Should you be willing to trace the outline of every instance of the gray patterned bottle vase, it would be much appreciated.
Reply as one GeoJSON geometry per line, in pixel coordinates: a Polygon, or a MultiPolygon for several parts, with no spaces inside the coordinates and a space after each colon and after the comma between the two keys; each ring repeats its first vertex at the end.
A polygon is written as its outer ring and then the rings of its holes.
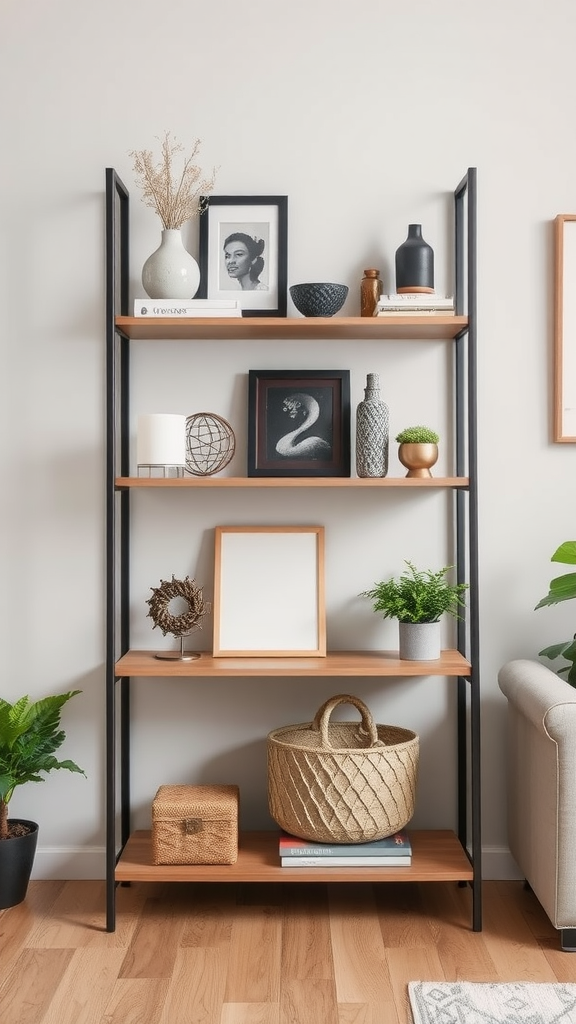
{"type": "Polygon", "coordinates": [[[410,224],[408,228],[408,236],[395,252],[396,293],[416,292],[432,293],[434,289],[434,254],[431,246],[422,238],[422,229],[420,224],[410,224]]]}
{"type": "Polygon", "coordinates": [[[356,420],[356,469],[358,477],[386,477],[388,470],[389,444],[389,408],[380,396],[380,382],[378,373],[368,373],[364,399],[357,405],[356,420]]]}

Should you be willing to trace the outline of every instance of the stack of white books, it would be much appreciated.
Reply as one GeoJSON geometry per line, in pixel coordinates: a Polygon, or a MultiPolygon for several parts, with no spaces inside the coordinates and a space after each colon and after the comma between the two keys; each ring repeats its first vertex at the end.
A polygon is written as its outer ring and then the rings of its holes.
{"type": "Polygon", "coordinates": [[[396,315],[403,313],[414,315],[421,313],[440,313],[444,315],[454,313],[454,297],[437,295],[433,293],[423,293],[408,293],[386,294],[379,297],[375,312],[375,316],[390,315],[396,315]]]}
{"type": "Polygon", "coordinates": [[[238,300],[229,299],[136,299],[134,303],[134,317],[203,317],[207,318],[220,317],[242,317],[242,310],[238,300]]]}

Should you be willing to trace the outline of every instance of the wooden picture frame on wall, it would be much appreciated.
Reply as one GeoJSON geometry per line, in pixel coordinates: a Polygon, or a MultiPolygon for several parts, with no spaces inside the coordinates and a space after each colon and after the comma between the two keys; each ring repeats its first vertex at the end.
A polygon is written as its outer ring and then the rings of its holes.
{"type": "Polygon", "coordinates": [[[214,632],[213,653],[215,657],[270,656],[301,656],[324,657],[326,653],[324,566],[324,526],[217,526],[215,530],[214,632]]]}
{"type": "Polygon", "coordinates": [[[555,293],[554,316],[554,402],[553,435],[555,443],[576,443],[576,214],[561,214],[556,216],[554,224],[555,234],[555,293]]]}

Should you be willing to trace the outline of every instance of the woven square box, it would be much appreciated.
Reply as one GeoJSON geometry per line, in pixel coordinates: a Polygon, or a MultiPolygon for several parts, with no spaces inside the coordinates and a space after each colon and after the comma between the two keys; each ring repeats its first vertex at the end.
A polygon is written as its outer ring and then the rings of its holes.
{"type": "Polygon", "coordinates": [[[238,854],[238,824],[239,790],[236,785],[161,785],[157,791],[152,806],[152,858],[154,864],[231,864],[236,862],[238,854]]]}

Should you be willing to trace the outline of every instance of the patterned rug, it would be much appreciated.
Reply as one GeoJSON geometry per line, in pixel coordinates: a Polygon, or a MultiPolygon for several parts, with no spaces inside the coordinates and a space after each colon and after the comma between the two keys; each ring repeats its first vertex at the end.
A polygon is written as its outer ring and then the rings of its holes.
{"type": "Polygon", "coordinates": [[[408,986],[410,1003],[414,1024],[576,1024],[576,984],[516,983],[502,984],[466,983],[410,982],[408,986]]]}

